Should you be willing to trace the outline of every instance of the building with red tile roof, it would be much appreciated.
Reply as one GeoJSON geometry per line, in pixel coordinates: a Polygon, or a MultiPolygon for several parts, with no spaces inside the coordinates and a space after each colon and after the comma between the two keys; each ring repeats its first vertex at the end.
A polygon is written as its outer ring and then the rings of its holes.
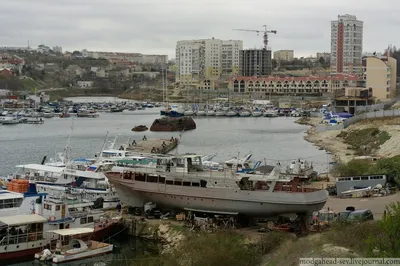
{"type": "Polygon", "coordinates": [[[228,87],[230,89],[234,92],[244,93],[251,92],[249,93],[256,92],[270,94],[318,94],[332,92],[337,89],[348,87],[356,87],[360,77],[352,74],[340,73],[342,74],[336,74],[325,76],[314,76],[312,75],[304,77],[292,77],[288,76],[282,77],[277,76],[261,77],[243,77],[237,76],[233,77],[229,80],[228,87]]]}

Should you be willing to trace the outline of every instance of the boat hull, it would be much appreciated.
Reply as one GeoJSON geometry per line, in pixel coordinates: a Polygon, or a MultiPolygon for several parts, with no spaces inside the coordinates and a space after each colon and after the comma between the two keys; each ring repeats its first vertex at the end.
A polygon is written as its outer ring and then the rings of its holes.
{"type": "Polygon", "coordinates": [[[285,214],[308,213],[322,209],[327,200],[327,194],[325,190],[305,193],[274,192],[264,191],[250,191],[237,189],[217,188],[189,187],[152,183],[122,179],[117,177],[107,176],[110,182],[114,185],[121,200],[126,204],[135,207],[143,206],[147,202],[152,202],[164,208],[202,210],[210,212],[219,212],[245,215],[251,217],[261,218],[275,216],[285,214]]]}
{"type": "Polygon", "coordinates": [[[56,255],[53,259],[53,263],[61,263],[73,261],[88,258],[105,254],[110,253],[113,251],[113,245],[107,245],[107,246],[100,248],[95,249],[80,253],[75,254],[61,255],[56,255]]]}
{"type": "Polygon", "coordinates": [[[39,240],[41,241],[36,241],[24,243],[14,244],[8,245],[6,250],[4,250],[4,246],[1,250],[0,253],[0,265],[7,265],[11,263],[32,260],[35,254],[36,253],[41,251],[46,245],[50,243],[50,240],[39,240]],[[27,249],[22,249],[25,248],[27,249]]]}

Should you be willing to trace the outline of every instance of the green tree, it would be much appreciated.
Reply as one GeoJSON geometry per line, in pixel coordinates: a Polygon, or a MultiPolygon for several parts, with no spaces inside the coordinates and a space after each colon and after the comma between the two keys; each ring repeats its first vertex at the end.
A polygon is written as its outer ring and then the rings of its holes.
{"type": "Polygon", "coordinates": [[[384,174],[388,177],[389,181],[396,182],[394,183],[400,184],[400,156],[397,156],[390,158],[379,159],[374,167],[374,171],[375,173],[384,174]]]}
{"type": "Polygon", "coordinates": [[[368,238],[369,247],[368,251],[370,256],[377,257],[385,257],[396,258],[400,257],[400,202],[395,202],[397,203],[393,203],[386,208],[386,214],[382,219],[378,221],[378,226],[380,230],[380,233],[372,235],[368,238]]]}
{"type": "Polygon", "coordinates": [[[372,165],[370,161],[366,160],[352,160],[347,163],[343,163],[336,165],[333,169],[333,173],[338,176],[347,176],[364,175],[371,174],[372,172],[372,165]]]}

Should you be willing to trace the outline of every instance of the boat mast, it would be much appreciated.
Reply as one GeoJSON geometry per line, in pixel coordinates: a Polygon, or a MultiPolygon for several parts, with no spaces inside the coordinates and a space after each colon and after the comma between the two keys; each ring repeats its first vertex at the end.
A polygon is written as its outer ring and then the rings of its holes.
{"type": "Polygon", "coordinates": [[[66,163],[68,162],[70,157],[69,154],[70,156],[70,151],[69,147],[71,136],[73,132],[74,128],[74,119],[72,119],[72,124],[70,128],[71,131],[68,137],[66,145],[64,149],[64,159],[63,157],[64,162],[62,163],[66,163]]]}
{"type": "Polygon", "coordinates": [[[97,158],[96,162],[100,162],[102,158],[102,152],[104,151],[105,147],[106,144],[108,139],[109,134],[108,130],[107,133],[101,149],[98,159],[97,158]]]}
{"type": "Polygon", "coordinates": [[[167,111],[169,109],[168,96],[168,76],[167,78],[168,74],[167,69],[165,69],[165,86],[166,90],[165,91],[166,95],[165,95],[167,107],[167,111]]]}

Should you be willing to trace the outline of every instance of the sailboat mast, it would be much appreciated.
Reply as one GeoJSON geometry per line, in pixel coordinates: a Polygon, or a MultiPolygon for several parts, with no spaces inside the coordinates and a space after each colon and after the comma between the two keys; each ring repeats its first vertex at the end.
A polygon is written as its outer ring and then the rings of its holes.
{"type": "Polygon", "coordinates": [[[168,73],[166,68],[165,70],[165,82],[166,92],[165,90],[166,96],[165,94],[166,99],[167,109],[169,109],[168,96],[168,77],[167,79],[168,73]]]}
{"type": "Polygon", "coordinates": [[[109,134],[108,130],[102,146],[97,162],[101,161],[102,157],[102,152],[104,151],[105,147],[106,144],[108,139],[109,134]]]}

